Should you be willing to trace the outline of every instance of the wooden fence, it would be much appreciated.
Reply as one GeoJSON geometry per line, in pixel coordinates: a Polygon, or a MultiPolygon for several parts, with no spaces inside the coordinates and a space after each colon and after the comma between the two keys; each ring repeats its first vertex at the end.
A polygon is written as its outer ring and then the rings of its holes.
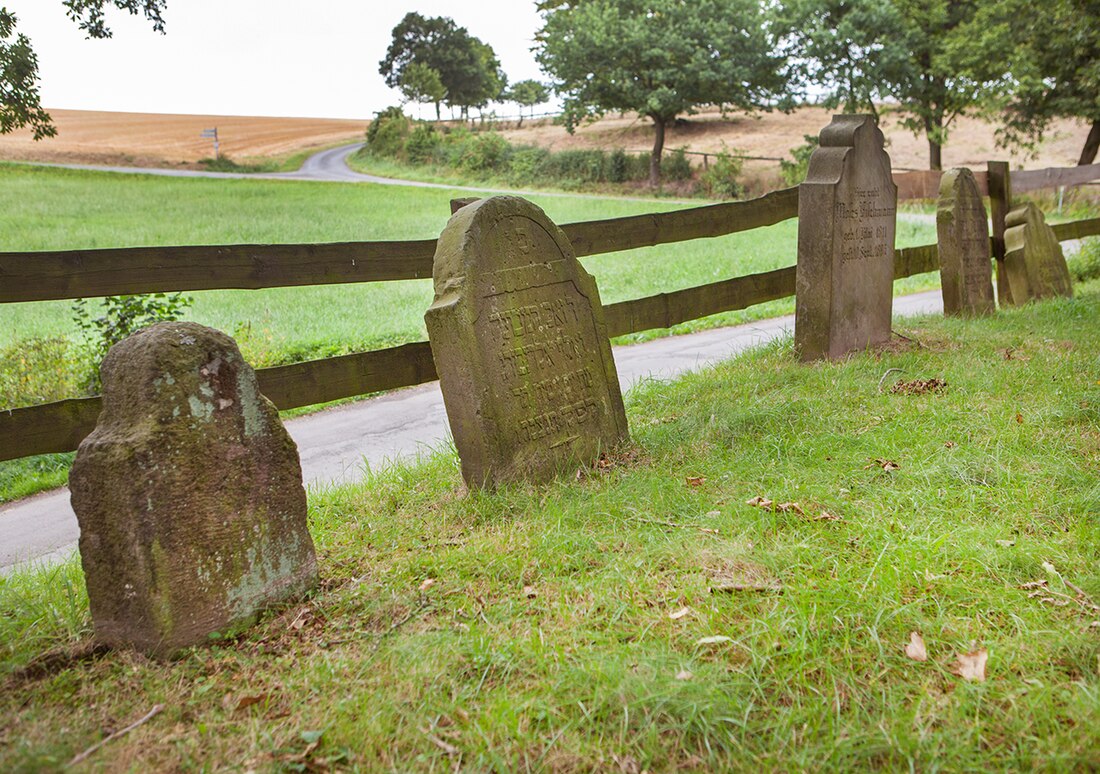
{"type": "MultiPolygon", "coordinates": [[[[431,278],[435,240],[300,245],[252,245],[124,248],[120,249],[0,253],[0,303],[23,302],[157,292],[264,288],[431,278]]],[[[788,188],[748,201],[716,204],[675,211],[563,225],[579,257],[743,232],[798,217],[798,188],[788,188]]],[[[257,370],[261,391],[282,410],[429,382],[437,378],[428,342],[417,342],[396,347],[257,370]]],[[[605,306],[610,336],[660,328],[795,295],[794,266],[605,306]]],[[[100,411],[99,396],[0,411],[0,460],[74,450],[94,427],[100,411]]],[[[1011,187],[1018,192],[1100,179],[1100,165],[1009,173],[1006,163],[990,162],[987,172],[976,174],[983,192],[991,195],[993,255],[1003,259],[1004,217],[1011,202],[1011,187]]],[[[938,248],[933,244],[896,250],[895,280],[938,269],[938,248]]],[[[938,193],[939,172],[915,172],[895,174],[900,200],[935,197],[938,193]]],[[[1054,226],[1060,241],[1100,234],[1100,217],[1054,226]]]]}

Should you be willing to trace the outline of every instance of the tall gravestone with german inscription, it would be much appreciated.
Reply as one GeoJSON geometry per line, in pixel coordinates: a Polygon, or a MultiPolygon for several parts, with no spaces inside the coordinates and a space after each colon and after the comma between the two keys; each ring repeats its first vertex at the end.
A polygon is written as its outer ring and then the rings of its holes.
{"type": "Polygon", "coordinates": [[[463,476],[470,487],[489,487],[520,481],[541,482],[577,463],[591,463],[599,453],[628,438],[625,413],[596,282],[579,264],[567,237],[537,206],[517,197],[497,196],[464,206],[453,216],[439,239],[434,266],[435,300],[425,317],[452,433],[461,460],[463,476]]]}
{"type": "Polygon", "coordinates": [[[987,217],[985,208],[973,174],[968,168],[948,170],[941,178],[937,214],[937,230],[943,304],[945,314],[953,316],[976,316],[992,313],[995,309],[992,279],[992,261],[987,217]]]}
{"type": "Polygon", "coordinates": [[[1031,202],[1012,209],[1006,217],[1005,245],[1006,251],[1004,266],[1008,289],[1008,303],[1020,305],[1028,301],[1061,296],[1073,297],[1072,282],[1060,243],[1053,231],[1046,223],[1042,211],[1031,202]]]}
{"type": "Polygon", "coordinates": [[[96,639],[110,646],[135,648],[157,656],[169,656],[181,649],[206,642],[213,633],[227,634],[250,623],[262,609],[308,591],[318,580],[317,560],[307,525],[306,499],[297,448],[280,421],[276,408],[259,392],[256,376],[231,337],[192,322],[155,324],[112,347],[102,366],[103,408],[95,430],[81,443],[70,476],[71,499],[80,527],[80,550],[96,639]]]}
{"type": "Polygon", "coordinates": [[[839,115],[821,132],[819,145],[810,158],[806,180],[799,186],[799,226],[796,289],[795,346],[802,361],[834,358],[889,341],[891,329],[895,225],[897,189],[891,177],[890,160],[883,148],[883,135],[870,115],[839,115]]]}

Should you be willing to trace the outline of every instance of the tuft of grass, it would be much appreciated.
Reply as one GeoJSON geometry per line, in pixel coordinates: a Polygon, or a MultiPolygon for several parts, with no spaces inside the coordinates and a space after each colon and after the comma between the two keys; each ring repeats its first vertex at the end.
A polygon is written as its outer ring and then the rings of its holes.
{"type": "Polygon", "coordinates": [[[358,770],[612,770],[1091,769],[1100,765],[1100,640],[1096,627],[1100,574],[1100,282],[1091,281],[1072,299],[1033,305],[977,320],[926,318],[907,321],[895,346],[834,363],[799,366],[785,341],[669,383],[649,382],[626,396],[634,444],[599,466],[543,486],[465,493],[452,448],[376,472],[364,483],[310,493],[310,525],[321,556],[323,587],[312,598],[273,612],[239,639],[196,649],[171,664],[91,649],[75,566],[0,580],[3,741],[0,768],[52,768],[161,703],[165,712],[97,752],[92,763],[106,769],[343,768],[358,770]],[[958,655],[987,650],[987,681],[970,683],[953,674],[958,655]],[[946,387],[917,394],[890,391],[893,382],[936,378],[946,387]],[[911,631],[927,645],[927,663],[905,657],[911,631]],[[747,505],[757,495],[798,509],[747,505]]]}

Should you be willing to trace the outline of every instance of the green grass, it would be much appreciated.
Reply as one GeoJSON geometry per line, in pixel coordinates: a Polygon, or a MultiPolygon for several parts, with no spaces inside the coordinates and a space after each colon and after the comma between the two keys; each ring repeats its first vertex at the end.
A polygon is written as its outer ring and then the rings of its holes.
{"type": "Polygon", "coordinates": [[[274,613],[240,639],[194,650],[175,663],[158,664],[128,653],[87,654],[90,625],[77,564],[0,580],[1,769],[52,769],[161,702],[164,713],[95,753],[91,765],[102,770],[347,769],[368,771],[977,770],[1091,770],[1100,766],[1100,632],[1100,512],[1100,280],[1078,286],[1078,296],[968,321],[930,317],[906,322],[894,347],[836,364],[798,365],[786,341],[672,383],[650,383],[626,396],[634,445],[613,464],[542,486],[466,495],[451,451],[377,473],[366,484],[312,493],[309,514],[325,580],[314,598],[274,613]],[[951,673],[958,655],[981,648],[989,652],[986,682],[966,682],[951,673]],[[894,379],[944,378],[945,391],[921,395],[891,394],[894,379]],[[801,503],[802,514],[746,506],[757,495],[801,503]],[[914,630],[923,636],[930,657],[925,664],[907,659],[902,650],[914,630]],[[710,592],[726,583],[755,584],[780,591],[710,592]],[[1038,596],[1024,586],[1045,581],[1038,596]]]}

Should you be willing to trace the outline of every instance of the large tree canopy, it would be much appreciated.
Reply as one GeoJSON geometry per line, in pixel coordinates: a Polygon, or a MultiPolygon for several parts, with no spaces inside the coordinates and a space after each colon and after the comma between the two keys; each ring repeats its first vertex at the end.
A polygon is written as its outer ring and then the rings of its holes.
{"type": "MultiPolygon", "coordinates": [[[[31,128],[35,140],[56,135],[56,130],[49,115],[42,107],[39,89],[38,62],[30,40],[24,35],[17,32],[17,17],[5,7],[0,7],[0,135],[24,127],[31,128]]],[[[164,32],[163,12],[168,0],[62,0],[67,13],[90,38],[109,38],[113,34],[106,23],[105,10],[112,6],[136,15],[144,15],[158,32],[164,32]]]]}
{"type": "Polygon", "coordinates": [[[828,89],[827,106],[843,105],[847,111],[876,111],[876,103],[884,103],[900,116],[902,125],[928,140],[930,169],[942,169],[942,149],[952,120],[974,110],[998,88],[997,58],[972,55],[979,0],[787,0],[776,12],[786,32],[787,53],[801,63],[803,82],[828,89]]]}
{"type": "Polygon", "coordinates": [[[1093,163],[1100,148],[1100,0],[1048,0],[1038,8],[1029,0],[1000,0],[987,4],[980,10],[970,49],[986,56],[994,55],[1007,71],[1002,98],[991,101],[992,112],[1004,124],[998,133],[1000,142],[1008,145],[1031,146],[1040,140],[1052,120],[1059,117],[1083,118],[1091,127],[1078,161],[1081,165],[1093,163]]]}
{"type": "Polygon", "coordinates": [[[407,68],[414,64],[432,69],[439,75],[445,94],[442,101],[451,106],[465,109],[471,106],[482,106],[499,97],[507,82],[493,49],[447,17],[426,17],[411,11],[392,30],[392,40],[385,57],[379,64],[379,71],[389,86],[400,89],[407,68]]]}
{"type": "Polygon", "coordinates": [[[650,168],[650,184],[658,185],[666,127],[677,117],[704,105],[748,111],[770,107],[785,93],[785,61],[774,54],[774,44],[757,0],[550,0],[539,5],[544,15],[544,25],[537,36],[537,60],[555,80],[555,89],[563,96],[567,127],[571,131],[580,121],[612,111],[636,111],[655,122],[655,138],[650,168]]]}

